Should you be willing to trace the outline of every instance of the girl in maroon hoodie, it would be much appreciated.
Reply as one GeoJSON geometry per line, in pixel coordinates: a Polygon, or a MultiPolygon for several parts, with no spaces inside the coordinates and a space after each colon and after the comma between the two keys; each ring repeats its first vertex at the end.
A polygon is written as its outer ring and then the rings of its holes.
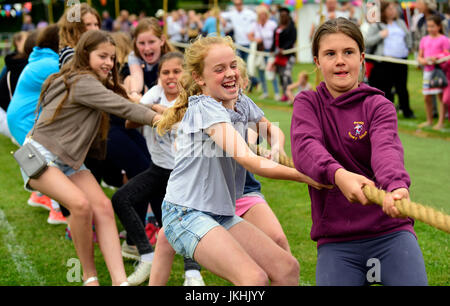
{"type": "Polygon", "coordinates": [[[318,28],[314,36],[312,50],[315,64],[322,73],[324,80],[315,91],[303,91],[295,98],[291,130],[292,151],[295,168],[318,182],[336,186],[330,190],[314,190],[309,188],[312,206],[312,221],[311,238],[318,243],[318,258],[316,270],[316,284],[321,285],[363,285],[377,282],[387,285],[427,285],[427,279],[423,258],[415,236],[412,219],[400,215],[394,204],[394,200],[409,198],[410,178],[404,167],[403,150],[397,131],[397,119],[395,107],[379,90],[359,82],[359,74],[364,61],[364,40],[357,26],[343,17],[326,22],[318,28]],[[370,204],[361,189],[366,184],[379,187],[388,191],[382,207],[370,204]]]}

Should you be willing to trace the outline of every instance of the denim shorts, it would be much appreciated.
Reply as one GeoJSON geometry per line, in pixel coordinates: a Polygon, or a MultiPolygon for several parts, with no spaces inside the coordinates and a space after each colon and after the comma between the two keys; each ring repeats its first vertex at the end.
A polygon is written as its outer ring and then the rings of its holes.
{"type": "Polygon", "coordinates": [[[205,235],[212,229],[217,226],[222,226],[227,230],[243,220],[242,218],[235,215],[233,216],[229,216],[217,215],[207,212],[200,211],[192,208],[185,207],[165,201],[162,202],[162,220],[165,234],[169,242],[177,253],[185,257],[191,258],[193,259],[194,252],[199,241],[205,235]]]}
{"type": "MultiPolygon", "coordinates": [[[[68,177],[80,171],[89,169],[83,164],[78,170],[73,169],[58,158],[58,157],[36,141],[30,138],[25,138],[24,144],[29,142],[44,156],[47,161],[48,166],[52,166],[58,168],[68,177]]],[[[28,184],[30,179],[21,168],[21,172],[24,182],[24,186],[25,190],[32,192],[32,188],[28,184]]]]}

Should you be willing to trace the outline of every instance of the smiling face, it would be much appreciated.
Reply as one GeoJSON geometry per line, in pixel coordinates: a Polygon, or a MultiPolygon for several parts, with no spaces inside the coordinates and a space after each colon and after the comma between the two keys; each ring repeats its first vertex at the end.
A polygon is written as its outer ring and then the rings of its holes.
{"type": "Polygon", "coordinates": [[[332,96],[335,98],[348,91],[358,87],[358,80],[360,69],[364,59],[364,53],[360,53],[357,43],[350,37],[342,33],[335,33],[325,35],[320,39],[320,43],[318,53],[314,58],[317,68],[321,70],[327,87],[332,96]]]}
{"type": "Polygon", "coordinates": [[[114,66],[115,62],[115,46],[108,42],[106,42],[98,45],[96,49],[89,54],[89,64],[91,68],[98,77],[103,81],[107,79],[110,73],[114,66]]]}
{"type": "Polygon", "coordinates": [[[151,64],[155,64],[159,59],[161,55],[161,49],[164,44],[165,40],[158,38],[151,30],[149,31],[143,32],[139,34],[136,39],[136,45],[138,50],[141,57],[146,63],[151,64]]]}
{"type": "Polygon", "coordinates": [[[179,93],[179,89],[177,83],[181,76],[183,71],[181,59],[177,58],[173,58],[163,62],[162,67],[161,65],[160,73],[159,77],[165,94],[168,100],[170,101],[176,98],[179,93]]]}
{"type": "Polygon", "coordinates": [[[203,94],[210,96],[216,100],[225,104],[232,103],[237,98],[239,90],[239,81],[240,77],[239,72],[236,55],[232,48],[223,44],[218,44],[210,47],[210,48],[204,60],[204,68],[201,76],[193,75],[194,79],[201,87],[203,94]]]}

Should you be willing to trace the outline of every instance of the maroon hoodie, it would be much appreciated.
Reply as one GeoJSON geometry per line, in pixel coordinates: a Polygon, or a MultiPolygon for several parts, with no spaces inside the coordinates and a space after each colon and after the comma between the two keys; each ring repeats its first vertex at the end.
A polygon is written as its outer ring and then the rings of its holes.
{"type": "MultiPolygon", "coordinates": [[[[397,131],[397,115],[393,103],[386,99],[381,91],[362,83],[359,87],[334,99],[323,82],[317,87],[317,91],[304,91],[295,97],[291,129],[291,142],[293,159],[296,169],[323,184],[335,185],[334,176],[337,169],[341,168],[362,175],[375,182],[376,186],[388,191],[403,187],[408,188],[410,184],[410,178],[404,167],[403,150],[397,131]]],[[[312,221],[311,238],[320,245],[324,243],[355,240],[374,237],[396,231],[407,230],[414,234],[412,218],[402,219],[392,218],[385,214],[379,205],[363,205],[349,202],[337,186],[330,190],[319,190],[309,187],[312,210],[312,221]]]]}

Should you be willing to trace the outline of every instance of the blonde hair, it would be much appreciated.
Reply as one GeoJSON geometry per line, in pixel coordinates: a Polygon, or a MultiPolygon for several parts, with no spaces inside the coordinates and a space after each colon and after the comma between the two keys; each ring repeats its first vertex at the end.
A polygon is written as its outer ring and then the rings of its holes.
{"type": "Polygon", "coordinates": [[[199,37],[185,50],[184,63],[184,71],[180,80],[181,86],[180,94],[177,99],[174,105],[165,111],[161,120],[157,122],[157,130],[158,134],[162,135],[172,128],[171,127],[182,119],[188,106],[188,100],[190,96],[202,94],[202,90],[193,77],[194,73],[199,76],[203,75],[204,67],[204,61],[211,47],[217,45],[227,45],[235,51],[235,49],[232,38],[228,36],[222,37],[208,36],[210,37],[199,37]]]}
{"type": "Polygon", "coordinates": [[[81,35],[86,32],[86,28],[82,20],[84,16],[88,13],[93,14],[97,19],[99,26],[101,25],[101,19],[96,9],[93,8],[86,3],[82,3],[80,4],[76,4],[65,10],[64,14],[61,17],[58,22],[60,39],[59,44],[60,49],[68,46],[74,48],[79,40],[81,35]],[[80,10],[79,16],[82,18],[78,21],[71,20],[70,16],[74,15],[74,10],[80,10]]]}
{"type": "Polygon", "coordinates": [[[237,56],[237,63],[239,71],[240,77],[240,86],[244,92],[247,88],[249,84],[249,78],[247,70],[247,65],[243,59],[241,57],[237,56]]]}
{"type": "Polygon", "coordinates": [[[165,39],[164,40],[164,44],[161,48],[161,56],[167,53],[176,51],[175,47],[173,47],[164,35],[163,30],[159,23],[159,20],[153,17],[148,17],[140,20],[134,31],[133,47],[134,55],[143,60],[137,47],[136,41],[138,36],[142,33],[150,31],[157,37],[161,40],[165,39]]]}

